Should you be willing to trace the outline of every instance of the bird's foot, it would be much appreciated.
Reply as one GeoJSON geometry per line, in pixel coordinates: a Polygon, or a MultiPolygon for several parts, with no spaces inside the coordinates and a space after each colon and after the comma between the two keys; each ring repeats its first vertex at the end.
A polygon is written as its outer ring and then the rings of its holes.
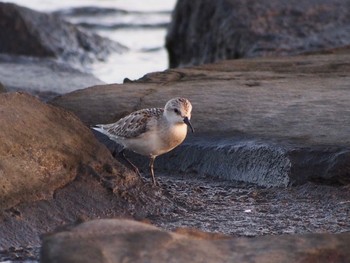
{"type": "Polygon", "coordinates": [[[152,178],[152,185],[156,187],[159,187],[160,185],[158,181],[156,180],[154,179],[156,178],[152,178]]]}

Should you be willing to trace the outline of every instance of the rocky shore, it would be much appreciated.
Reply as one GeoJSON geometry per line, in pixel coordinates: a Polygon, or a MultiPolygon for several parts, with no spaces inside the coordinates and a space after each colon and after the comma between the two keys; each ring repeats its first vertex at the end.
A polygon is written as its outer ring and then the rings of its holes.
{"type": "MultiPolygon", "coordinates": [[[[84,46],[98,45],[90,51],[78,46],[78,55],[65,60],[65,54],[58,52],[54,56],[11,52],[7,49],[0,50],[0,116],[0,261],[9,260],[20,262],[30,259],[44,262],[252,262],[347,262],[350,257],[348,246],[350,235],[350,194],[349,189],[350,161],[349,116],[350,50],[345,47],[319,54],[232,60],[147,74],[138,81],[106,85],[92,76],[77,69],[77,61],[85,63],[84,56],[100,58],[99,50],[108,50],[116,44],[89,36],[84,41],[84,46]],[[186,96],[193,104],[193,124],[197,133],[188,136],[185,142],[173,151],[156,159],[155,170],[161,186],[155,187],[151,184],[147,168],[147,159],[130,152],[126,154],[141,168],[143,181],[120,159],[112,157],[111,152],[117,146],[103,135],[91,131],[90,125],[115,121],[129,112],[146,107],[163,107],[168,98],[186,96]]],[[[23,16],[22,22],[36,28],[44,25],[27,21],[52,21],[57,35],[82,36],[74,26],[58,21],[56,15],[40,14],[18,6],[0,3],[0,13],[11,12],[23,16]],[[61,27],[70,27],[69,32],[61,27]]],[[[37,32],[39,47],[55,45],[37,32]]],[[[190,1],[179,1],[174,16],[182,11],[181,6],[190,7],[190,1]]],[[[230,7],[235,1],[220,1],[217,8],[230,7]]],[[[0,16],[0,21],[15,19],[18,16],[0,16]]],[[[15,36],[25,36],[29,32],[16,31],[15,36]]],[[[326,1],[318,11],[329,10],[326,1]]],[[[11,21],[0,25],[16,25],[11,21]]]]}
{"type": "Polygon", "coordinates": [[[86,66],[98,60],[104,60],[113,52],[125,52],[126,48],[120,44],[92,33],[89,31],[85,31],[65,21],[58,16],[39,12],[13,4],[0,2],[0,81],[8,91],[25,91],[39,97],[44,100],[48,100],[58,95],[82,88],[104,83],[90,74],[86,73],[86,66]]]}
{"type": "Polygon", "coordinates": [[[165,72],[149,74],[139,81],[122,85],[103,85],[77,91],[55,98],[51,103],[74,112],[82,121],[88,125],[115,121],[126,113],[137,109],[155,106],[163,107],[162,98],[170,98],[179,94],[190,99],[194,107],[193,120],[195,128],[198,132],[175,150],[159,158],[157,168],[166,171],[177,169],[229,179],[253,183],[263,186],[284,186],[301,184],[311,180],[342,184],[348,181],[349,157],[349,127],[343,123],[350,123],[348,108],[349,59],[350,54],[343,52],[339,54],[304,56],[289,58],[271,58],[248,60],[234,60],[184,69],[172,69],[165,72]]]}
{"type": "Polygon", "coordinates": [[[76,65],[90,63],[95,60],[101,60],[106,59],[111,52],[121,52],[125,51],[125,47],[115,42],[77,27],[54,15],[34,11],[30,9],[13,4],[7,3],[0,3],[0,9],[1,29],[0,33],[1,49],[1,53],[5,53],[15,55],[31,56],[43,58],[58,58],[71,64],[76,65]]]}

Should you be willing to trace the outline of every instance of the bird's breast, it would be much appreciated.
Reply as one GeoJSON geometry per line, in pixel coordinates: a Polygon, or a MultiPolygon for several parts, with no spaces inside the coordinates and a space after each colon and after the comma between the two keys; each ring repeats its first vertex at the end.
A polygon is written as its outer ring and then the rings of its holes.
{"type": "Polygon", "coordinates": [[[145,133],[141,136],[137,138],[126,139],[123,143],[125,147],[137,153],[147,156],[157,156],[165,153],[170,151],[183,142],[187,134],[187,128],[186,124],[180,124],[162,129],[149,131],[145,133]]]}
{"type": "Polygon", "coordinates": [[[186,137],[187,133],[187,125],[185,124],[179,124],[177,125],[172,126],[174,127],[169,128],[169,130],[160,136],[163,146],[164,149],[168,149],[167,150],[166,152],[171,150],[183,142],[186,137]]]}

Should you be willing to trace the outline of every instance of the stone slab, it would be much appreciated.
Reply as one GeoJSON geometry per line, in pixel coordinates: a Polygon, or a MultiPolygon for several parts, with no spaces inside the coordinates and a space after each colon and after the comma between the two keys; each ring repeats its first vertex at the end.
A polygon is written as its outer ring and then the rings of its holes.
{"type": "Polygon", "coordinates": [[[72,111],[87,124],[114,122],[128,113],[138,109],[149,107],[162,107],[165,102],[172,97],[181,96],[189,98],[193,105],[192,121],[197,132],[188,138],[185,144],[172,153],[160,158],[158,167],[170,167],[175,170],[176,164],[182,163],[185,170],[192,169],[200,173],[254,183],[266,186],[284,186],[303,183],[309,180],[327,181],[331,183],[345,183],[349,181],[349,169],[350,125],[349,91],[350,75],[350,56],[347,51],[333,54],[279,58],[266,58],[225,61],[191,68],[175,69],[149,74],[136,82],[117,85],[101,85],[78,91],[56,98],[51,103],[72,111]],[[206,154],[210,155],[210,160],[203,158],[206,154]],[[190,152],[191,158],[186,157],[190,152]]]}

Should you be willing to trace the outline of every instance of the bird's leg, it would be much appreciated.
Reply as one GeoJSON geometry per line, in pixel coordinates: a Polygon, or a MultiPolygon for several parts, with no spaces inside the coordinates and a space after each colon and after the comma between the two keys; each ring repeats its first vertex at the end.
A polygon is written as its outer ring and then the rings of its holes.
{"type": "Polygon", "coordinates": [[[157,185],[156,178],[155,180],[153,165],[154,165],[155,157],[153,156],[151,157],[150,158],[150,164],[149,162],[150,173],[152,177],[152,179],[153,185],[157,185]]]}
{"type": "MultiPolygon", "coordinates": [[[[138,177],[139,175],[141,179],[142,178],[140,173],[137,167],[126,157],[124,152],[125,150],[126,149],[122,149],[118,154],[123,160],[127,162],[138,175],[138,177]]],[[[116,157],[117,153],[116,149],[115,151],[114,149],[113,156],[116,157]]]]}

